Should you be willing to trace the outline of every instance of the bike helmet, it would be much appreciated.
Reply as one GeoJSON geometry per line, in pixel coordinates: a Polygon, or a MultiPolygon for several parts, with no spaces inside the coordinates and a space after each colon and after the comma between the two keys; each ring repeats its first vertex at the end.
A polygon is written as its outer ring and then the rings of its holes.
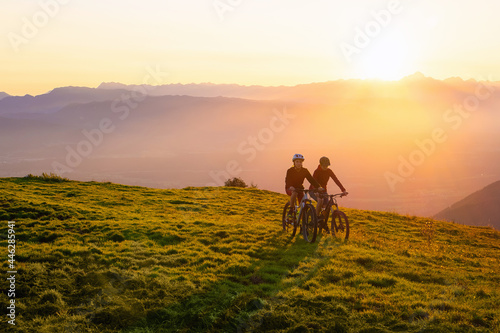
{"type": "Polygon", "coordinates": [[[324,166],[328,166],[330,165],[330,161],[328,157],[322,156],[324,157],[321,157],[319,161],[320,165],[324,166]]]}
{"type": "Polygon", "coordinates": [[[295,160],[300,160],[304,161],[304,159],[303,155],[299,154],[294,154],[292,159],[293,163],[295,160]]]}

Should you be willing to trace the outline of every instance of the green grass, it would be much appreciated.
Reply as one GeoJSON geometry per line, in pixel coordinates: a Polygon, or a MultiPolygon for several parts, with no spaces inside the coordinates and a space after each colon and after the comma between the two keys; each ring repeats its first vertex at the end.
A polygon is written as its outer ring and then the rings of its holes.
{"type": "MultiPolygon", "coordinates": [[[[64,181],[58,182],[40,177],[0,179],[0,246],[7,250],[7,221],[16,220],[16,327],[25,332],[313,332],[499,332],[500,282],[500,233],[490,228],[470,227],[418,217],[379,212],[344,209],[351,222],[351,235],[348,243],[326,234],[321,236],[315,244],[308,244],[299,236],[292,238],[281,231],[281,210],[288,196],[253,188],[194,188],[163,190],[104,183],[64,181]]],[[[5,309],[9,300],[5,292],[0,297],[1,306],[5,309]]],[[[1,267],[6,275],[8,262],[5,255],[1,267]]],[[[2,278],[1,289],[7,290],[7,280],[2,278]]]]}

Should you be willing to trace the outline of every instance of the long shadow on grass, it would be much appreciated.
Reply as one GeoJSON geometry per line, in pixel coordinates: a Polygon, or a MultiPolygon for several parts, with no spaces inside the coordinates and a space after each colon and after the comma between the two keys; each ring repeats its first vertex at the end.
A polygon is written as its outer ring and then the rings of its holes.
{"type": "MultiPolygon", "coordinates": [[[[261,249],[269,249],[258,252],[255,256],[256,260],[249,267],[227,272],[221,280],[200,292],[193,294],[182,300],[168,307],[150,312],[134,327],[127,330],[129,332],[180,332],[184,331],[197,332],[246,332],[250,327],[261,326],[262,322],[258,323],[252,322],[251,315],[264,307],[267,299],[274,298],[274,295],[285,287],[282,280],[307,257],[313,255],[318,247],[318,243],[308,244],[300,236],[284,239],[281,231],[271,236],[266,245],[261,249]]],[[[282,325],[288,326],[286,322],[282,325]]]]}

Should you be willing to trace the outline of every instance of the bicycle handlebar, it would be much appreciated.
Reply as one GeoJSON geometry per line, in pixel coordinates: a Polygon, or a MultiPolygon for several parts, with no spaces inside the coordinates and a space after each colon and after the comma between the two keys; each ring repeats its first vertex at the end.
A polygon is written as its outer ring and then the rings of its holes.
{"type": "Polygon", "coordinates": [[[318,192],[320,191],[316,189],[312,190],[308,189],[303,189],[295,188],[294,191],[301,192],[318,192]]]}
{"type": "Polygon", "coordinates": [[[341,193],[333,194],[329,195],[325,193],[321,193],[319,194],[325,197],[340,197],[347,196],[348,194],[348,192],[344,192],[346,193],[341,193]]]}

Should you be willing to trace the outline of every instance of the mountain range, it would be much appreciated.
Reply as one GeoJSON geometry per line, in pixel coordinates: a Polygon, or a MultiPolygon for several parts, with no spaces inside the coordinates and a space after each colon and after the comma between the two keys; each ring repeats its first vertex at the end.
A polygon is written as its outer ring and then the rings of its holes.
{"type": "Polygon", "coordinates": [[[35,118],[40,118],[47,114],[54,113],[71,104],[96,102],[101,101],[112,100],[118,98],[128,91],[122,90],[105,91],[98,89],[83,87],[64,87],[54,89],[48,93],[36,96],[27,95],[23,96],[6,96],[0,99],[0,117],[14,118],[18,119],[35,118]]]}
{"type": "MultiPolygon", "coordinates": [[[[500,105],[500,83],[458,79],[437,80],[417,74],[398,81],[391,82],[348,80],[275,87],[201,84],[146,86],[103,83],[98,88],[76,87],[62,87],[38,96],[6,96],[0,100],[0,177],[23,176],[29,173],[58,172],[71,179],[112,181],[125,184],[164,188],[179,188],[190,186],[222,185],[227,178],[237,176],[268,190],[283,192],[285,170],[291,166],[291,156],[298,152],[306,156],[305,166],[312,172],[323,154],[331,158],[332,168],[350,194],[343,202],[348,207],[431,216],[479,189],[499,179],[500,105]]],[[[333,193],[336,185],[329,185],[333,193]]]]}

